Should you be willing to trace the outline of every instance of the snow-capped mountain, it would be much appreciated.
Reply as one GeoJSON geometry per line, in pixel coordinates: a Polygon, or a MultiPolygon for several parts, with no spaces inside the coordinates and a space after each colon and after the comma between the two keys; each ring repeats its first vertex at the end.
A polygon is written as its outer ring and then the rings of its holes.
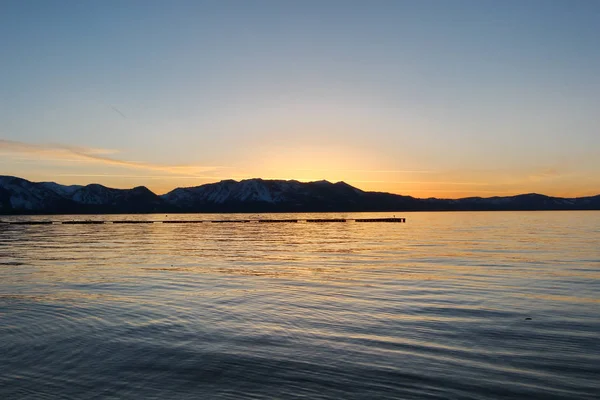
{"type": "Polygon", "coordinates": [[[304,183],[297,181],[249,179],[240,181],[228,180],[196,187],[176,189],[160,197],[168,204],[185,209],[195,209],[200,207],[228,209],[238,207],[243,204],[247,207],[251,206],[256,209],[269,208],[276,210],[283,208],[291,210],[295,209],[316,208],[324,209],[345,208],[349,205],[354,204],[358,205],[365,197],[366,193],[343,182],[333,183],[323,181],[304,183]]]}
{"type": "Polygon", "coordinates": [[[565,198],[551,197],[538,194],[527,194],[505,197],[449,199],[422,199],[386,193],[363,191],[343,182],[332,183],[327,181],[307,182],[276,180],[250,179],[239,181],[229,180],[193,187],[179,188],[159,197],[144,186],[127,189],[113,189],[98,184],[65,186],[52,182],[37,183],[11,176],[0,176],[0,214],[62,213],[66,214],[85,213],[141,213],[184,212],[244,212],[373,211],[444,210],[451,211],[482,210],[600,210],[600,195],[580,198],[565,198]]]}
{"type": "Polygon", "coordinates": [[[71,200],[79,204],[90,205],[99,205],[122,206],[130,203],[132,207],[143,204],[146,206],[154,204],[158,206],[162,205],[162,201],[155,194],[145,187],[141,186],[130,189],[116,189],[110,188],[97,184],[90,184],[73,191],[70,197],[71,200]]]}
{"type": "MultiPolygon", "coordinates": [[[[46,208],[61,209],[65,204],[65,197],[58,193],[61,189],[55,191],[52,186],[45,183],[35,183],[19,178],[8,176],[0,176],[0,212],[15,210],[20,210],[27,212],[42,210],[46,208]]],[[[53,184],[57,186],[62,185],[53,184]]]]}
{"type": "Polygon", "coordinates": [[[72,195],[76,191],[82,188],[82,185],[61,185],[54,182],[41,182],[40,185],[64,197],[68,197],[72,195]]]}
{"type": "Polygon", "coordinates": [[[160,198],[145,187],[138,187],[131,189],[115,189],[96,184],[91,184],[86,186],[76,185],[66,186],[51,182],[34,183],[21,178],[6,176],[0,176],[0,213],[6,214],[17,213],[74,213],[147,212],[162,211],[164,204],[160,198]]]}
{"type": "Polygon", "coordinates": [[[271,181],[270,189],[263,180],[247,180],[239,182],[232,180],[225,180],[220,182],[196,187],[182,188],[178,188],[160,197],[170,204],[183,206],[186,205],[192,205],[199,202],[208,202],[218,204],[222,204],[228,201],[260,201],[270,203],[274,203],[282,199],[282,192],[293,187],[295,189],[299,188],[299,182],[295,181],[271,181]]]}

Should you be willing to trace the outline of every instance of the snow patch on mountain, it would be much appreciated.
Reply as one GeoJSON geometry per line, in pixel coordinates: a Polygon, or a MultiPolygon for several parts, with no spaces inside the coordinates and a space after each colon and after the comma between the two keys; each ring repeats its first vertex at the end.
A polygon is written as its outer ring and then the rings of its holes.
{"type": "Polygon", "coordinates": [[[325,180],[305,183],[297,181],[250,179],[240,181],[228,180],[195,187],[179,188],[159,197],[143,186],[131,189],[113,189],[98,184],[65,186],[52,182],[36,183],[12,176],[0,176],[0,213],[34,213],[38,212],[59,213],[98,213],[117,212],[121,213],[160,212],[206,212],[333,211],[468,210],[533,210],[600,209],[600,196],[573,198],[556,198],[533,193],[514,196],[485,198],[477,197],[458,199],[419,199],[387,193],[365,192],[344,182],[331,183],[325,180]]]}
{"type": "Polygon", "coordinates": [[[43,210],[46,205],[60,200],[61,196],[50,190],[42,186],[20,178],[8,176],[0,176],[0,187],[10,194],[9,200],[10,206],[14,209],[20,209],[32,211],[43,210]]]}
{"type": "Polygon", "coordinates": [[[110,189],[98,184],[92,184],[81,188],[74,192],[71,197],[72,200],[82,204],[92,205],[107,204],[111,203],[113,197],[111,191],[115,189],[110,189]]]}
{"type": "Polygon", "coordinates": [[[63,185],[53,182],[42,182],[38,184],[64,197],[70,197],[75,192],[83,187],[82,185],[63,185]]]}
{"type": "Polygon", "coordinates": [[[190,205],[194,203],[203,203],[222,204],[234,202],[260,202],[264,203],[275,204],[290,200],[293,197],[306,192],[303,187],[303,184],[297,181],[269,180],[255,179],[249,179],[240,181],[230,180],[225,180],[215,183],[194,187],[176,189],[160,197],[170,204],[190,205]]]}

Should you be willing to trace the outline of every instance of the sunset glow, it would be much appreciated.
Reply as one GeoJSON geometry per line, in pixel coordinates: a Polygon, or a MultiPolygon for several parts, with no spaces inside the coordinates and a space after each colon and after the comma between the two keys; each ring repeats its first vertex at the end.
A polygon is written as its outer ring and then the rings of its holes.
{"type": "Polygon", "coordinates": [[[600,36],[600,8],[596,2],[561,3],[508,1],[494,4],[474,1],[438,2],[258,2],[251,6],[245,2],[108,2],[9,3],[0,15],[0,43],[5,61],[0,80],[0,173],[34,180],[73,184],[99,183],[120,189],[143,185],[160,194],[182,186],[194,186],[226,179],[248,178],[344,181],[361,189],[424,197],[495,196],[534,192],[567,197],[600,194],[600,77],[600,53],[595,39],[600,36]]]}

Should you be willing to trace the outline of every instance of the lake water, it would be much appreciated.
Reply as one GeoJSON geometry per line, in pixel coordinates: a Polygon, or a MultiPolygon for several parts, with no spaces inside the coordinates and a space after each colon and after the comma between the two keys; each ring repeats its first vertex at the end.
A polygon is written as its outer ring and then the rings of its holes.
{"type": "MultiPolygon", "coordinates": [[[[600,399],[600,212],[466,212],[458,213],[397,213],[406,223],[159,224],[105,225],[0,225],[0,399],[354,399],[600,399]]],[[[0,220],[142,219],[339,218],[391,217],[387,214],[188,215],[4,217],[0,220]]]]}

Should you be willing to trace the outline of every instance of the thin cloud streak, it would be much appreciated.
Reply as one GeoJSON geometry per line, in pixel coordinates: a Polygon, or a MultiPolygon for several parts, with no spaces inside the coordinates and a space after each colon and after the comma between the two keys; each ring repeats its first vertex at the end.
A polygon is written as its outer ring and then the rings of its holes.
{"type": "MultiPolygon", "coordinates": [[[[171,174],[192,175],[196,175],[199,173],[219,170],[225,168],[221,166],[177,165],[166,165],[123,160],[106,156],[106,154],[114,154],[118,151],[104,149],[79,147],[53,144],[45,145],[32,144],[15,141],[0,139],[0,152],[11,154],[17,153],[24,154],[34,154],[38,156],[43,156],[47,160],[79,162],[88,162],[132,168],[167,172],[171,174]]],[[[39,161],[39,157],[34,159],[39,161]]]]}
{"type": "Polygon", "coordinates": [[[113,106],[111,106],[112,111],[113,110],[124,118],[127,119],[127,116],[123,114],[120,110],[113,106]]]}
{"type": "Polygon", "coordinates": [[[501,185],[503,184],[494,183],[472,182],[459,182],[437,181],[396,181],[374,180],[351,180],[352,182],[365,183],[381,183],[392,184],[390,183],[397,184],[425,184],[448,185],[462,185],[485,186],[492,186],[501,185]]]}
{"type": "MultiPolygon", "coordinates": [[[[429,170],[381,170],[359,169],[331,169],[330,172],[332,171],[336,172],[340,171],[347,172],[356,172],[377,173],[413,173],[432,174],[439,173],[439,171],[429,170]]],[[[322,171],[322,169],[296,169],[296,171],[322,171]]]]}
{"type": "Polygon", "coordinates": [[[137,179],[171,179],[175,180],[180,179],[212,179],[217,180],[230,179],[226,177],[216,176],[182,175],[137,175],[115,174],[56,174],[56,176],[63,177],[105,177],[114,178],[137,179]]]}

